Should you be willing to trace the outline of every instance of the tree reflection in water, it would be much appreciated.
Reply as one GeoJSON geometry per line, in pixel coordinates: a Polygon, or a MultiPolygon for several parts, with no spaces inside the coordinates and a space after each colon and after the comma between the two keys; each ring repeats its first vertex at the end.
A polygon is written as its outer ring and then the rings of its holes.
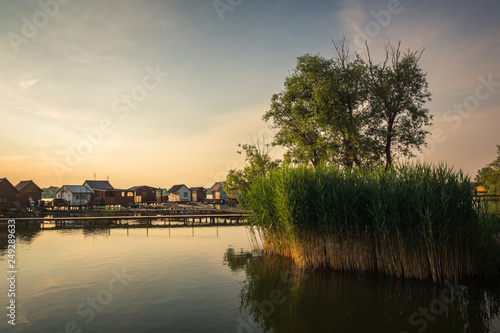
{"type": "MultiPolygon", "coordinates": [[[[39,228],[16,228],[15,234],[16,236],[16,244],[20,244],[21,242],[24,244],[31,244],[41,231],[39,228]]],[[[0,257],[6,255],[8,252],[8,232],[7,227],[3,228],[0,228],[0,257]]]]}
{"type": "Polygon", "coordinates": [[[244,271],[246,276],[241,293],[241,311],[249,314],[251,319],[240,323],[239,332],[271,331],[276,332],[453,332],[498,332],[500,319],[500,284],[496,281],[466,281],[437,284],[427,281],[397,279],[377,274],[358,274],[320,270],[305,272],[297,271],[291,262],[283,258],[267,256],[254,256],[249,252],[239,251],[229,248],[224,255],[224,262],[233,272],[244,271]],[[493,327],[494,320],[497,326],[493,327]]]}

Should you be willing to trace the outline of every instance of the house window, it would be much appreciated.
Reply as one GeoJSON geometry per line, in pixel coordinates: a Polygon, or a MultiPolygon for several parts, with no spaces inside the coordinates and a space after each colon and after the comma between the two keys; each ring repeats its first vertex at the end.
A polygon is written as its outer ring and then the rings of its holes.
{"type": "Polygon", "coordinates": [[[186,192],[184,192],[184,197],[188,197],[188,193],[186,192]]]}
{"type": "Polygon", "coordinates": [[[7,203],[8,202],[8,198],[4,197],[0,197],[0,203],[7,203]]]}
{"type": "Polygon", "coordinates": [[[133,192],[128,192],[127,196],[128,195],[130,197],[134,196],[133,195],[133,192]]]}

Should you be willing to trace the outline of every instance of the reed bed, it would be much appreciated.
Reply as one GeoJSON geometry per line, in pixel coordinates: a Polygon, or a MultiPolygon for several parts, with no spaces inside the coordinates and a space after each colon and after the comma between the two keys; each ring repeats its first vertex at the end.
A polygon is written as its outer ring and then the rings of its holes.
{"type": "Polygon", "coordinates": [[[299,266],[312,268],[325,267],[345,271],[376,271],[399,277],[424,279],[429,278],[438,281],[468,276],[491,276],[499,273],[499,261],[498,242],[494,240],[492,228],[474,197],[474,190],[469,178],[460,171],[456,172],[445,165],[403,164],[387,170],[378,168],[343,169],[325,166],[315,169],[308,167],[283,167],[255,180],[241,199],[241,204],[250,214],[250,222],[263,233],[263,251],[292,258],[299,266]]]}

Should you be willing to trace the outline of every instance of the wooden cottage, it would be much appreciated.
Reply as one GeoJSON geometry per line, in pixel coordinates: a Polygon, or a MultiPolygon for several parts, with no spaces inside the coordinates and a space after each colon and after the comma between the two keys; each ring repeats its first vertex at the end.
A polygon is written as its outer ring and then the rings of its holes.
{"type": "Polygon", "coordinates": [[[12,209],[19,209],[20,205],[18,201],[18,190],[5,178],[0,178],[0,211],[6,211],[12,209]]]}
{"type": "Polygon", "coordinates": [[[90,203],[92,199],[92,195],[94,194],[92,190],[84,186],[76,185],[63,185],[56,193],[56,198],[60,198],[65,199],[68,203],[70,205],[78,206],[82,206],[86,205],[90,203]]]}
{"type": "Polygon", "coordinates": [[[26,181],[22,181],[15,186],[18,191],[18,200],[22,206],[30,206],[37,205],[41,202],[43,190],[36,185],[31,179],[26,181]]]}
{"type": "Polygon", "coordinates": [[[216,199],[220,200],[221,199],[228,199],[229,197],[227,194],[224,190],[223,183],[221,182],[216,182],[209,190],[212,197],[211,199],[216,199]]]}
{"type": "Polygon", "coordinates": [[[192,194],[192,201],[195,202],[202,202],[206,200],[206,189],[202,187],[191,187],[190,190],[192,194]]]}
{"type": "Polygon", "coordinates": [[[134,202],[139,203],[152,203],[157,201],[156,194],[157,190],[158,189],[150,186],[143,185],[141,186],[135,186],[128,189],[129,191],[133,191],[134,193],[134,202]]]}
{"type": "Polygon", "coordinates": [[[114,187],[107,181],[87,180],[81,185],[92,191],[93,195],[92,196],[92,202],[96,204],[106,204],[107,201],[114,201],[115,195],[114,191],[114,187]]]}
{"type": "Polygon", "coordinates": [[[164,188],[160,188],[156,190],[156,202],[163,203],[163,202],[167,202],[170,200],[168,200],[169,198],[168,189],[164,188]]]}
{"type": "Polygon", "coordinates": [[[129,204],[134,203],[134,191],[132,191],[124,189],[115,189],[115,204],[129,204]]]}
{"type": "Polygon", "coordinates": [[[82,186],[86,187],[94,192],[93,201],[96,204],[109,205],[134,203],[134,191],[119,189],[115,189],[108,181],[86,180],[82,186]]]}
{"type": "Polygon", "coordinates": [[[175,185],[169,189],[168,193],[169,195],[169,200],[170,202],[191,201],[191,196],[192,194],[190,190],[186,185],[182,184],[180,185],[175,185]]]}

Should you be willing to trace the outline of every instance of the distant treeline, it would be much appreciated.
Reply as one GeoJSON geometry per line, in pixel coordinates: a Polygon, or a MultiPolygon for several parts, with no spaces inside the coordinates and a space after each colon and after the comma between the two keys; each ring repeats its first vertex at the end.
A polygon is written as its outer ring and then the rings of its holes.
{"type": "Polygon", "coordinates": [[[41,189],[43,190],[42,194],[42,198],[54,198],[56,197],[56,193],[59,188],[55,186],[49,186],[51,187],[41,189]]]}

